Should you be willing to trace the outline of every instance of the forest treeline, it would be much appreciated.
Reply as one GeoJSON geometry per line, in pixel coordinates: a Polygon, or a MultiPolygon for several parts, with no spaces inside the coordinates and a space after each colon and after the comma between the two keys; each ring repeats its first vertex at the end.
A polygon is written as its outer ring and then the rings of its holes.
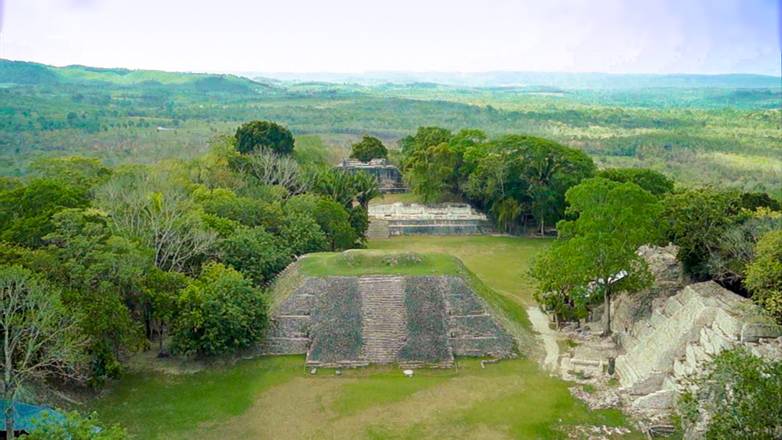
{"type": "Polygon", "coordinates": [[[463,127],[480,127],[493,137],[518,132],[542,137],[584,150],[602,166],[646,166],[688,184],[716,184],[724,182],[743,190],[780,191],[774,185],[780,177],[782,141],[778,133],[782,119],[778,104],[782,94],[779,89],[758,87],[717,87],[620,89],[464,88],[427,84],[361,86],[356,84],[294,83],[266,80],[253,81],[234,76],[100,69],[78,66],[62,68],[0,60],[0,153],[0,172],[9,175],[24,175],[35,158],[77,154],[98,158],[111,165],[133,162],[151,163],[170,158],[187,159],[195,152],[204,153],[207,140],[247,120],[266,119],[284,122],[294,133],[318,135],[330,145],[345,146],[368,132],[392,146],[423,122],[453,130],[463,127]]]}

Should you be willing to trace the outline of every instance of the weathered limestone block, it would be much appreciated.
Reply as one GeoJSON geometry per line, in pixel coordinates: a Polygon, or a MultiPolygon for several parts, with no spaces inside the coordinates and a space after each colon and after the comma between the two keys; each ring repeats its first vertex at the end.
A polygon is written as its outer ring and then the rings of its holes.
{"type": "Polygon", "coordinates": [[[675,390],[663,389],[643,396],[633,401],[632,405],[635,410],[649,411],[650,410],[665,410],[671,408],[675,402],[676,396],[677,394],[675,390]]]}
{"type": "Polygon", "coordinates": [[[741,327],[740,334],[740,338],[741,342],[758,342],[762,338],[776,338],[782,336],[782,328],[777,325],[765,323],[746,323],[741,327]]]}

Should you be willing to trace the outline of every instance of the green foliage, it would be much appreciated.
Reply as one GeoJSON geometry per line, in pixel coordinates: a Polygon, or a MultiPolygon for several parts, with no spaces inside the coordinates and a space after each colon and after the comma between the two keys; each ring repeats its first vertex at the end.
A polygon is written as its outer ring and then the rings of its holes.
{"type": "Polygon", "coordinates": [[[661,196],[672,192],[674,188],[674,181],[661,173],[645,168],[610,168],[599,171],[597,175],[600,177],[619,182],[632,182],[644,189],[657,196],[661,196]]]}
{"type": "Polygon", "coordinates": [[[128,305],[140,309],[144,286],[144,279],[153,268],[151,252],[122,237],[112,235],[106,224],[107,220],[105,214],[93,209],[84,210],[66,209],[53,216],[55,231],[45,237],[58,261],[57,266],[49,268],[50,276],[68,288],[62,297],[71,314],[85,318],[80,320],[81,330],[90,340],[87,350],[92,359],[92,380],[97,383],[108,377],[117,377],[121,370],[120,355],[126,350],[135,350],[141,346],[141,326],[132,319],[128,305]]]}
{"type": "Polygon", "coordinates": [[[221,260],[230,265],[258,285],[262,285],[271,279],[277,273],[284,269],[291,260],[292,252],[286,241],[268,232],[262,227],[249,228],[243,227],[236,230],[232,235],[221,241],[220,246],[221,260]]]}
{"type": "Polygon", "coordinates": [[[312,212],[315,220],[326,235],[332,251],[348,249],[354,247],[358,239],[356,232],[350,221],[350,214],[342,205],[330,199],[320,197],[317,201],[312,212]]]}
{"type": "Polygon", "coordinates": [[[716,249],[720,237],[731,227],[738,223],[739,219],[740,206],[737,194],[705,188],[703,189],[689,189],[682,192],[669,195],[663,199],[664,212],[663,217],[667,223],[667,229],[668,239],[679,247],[677,258],[683,263],[685,270],[697,279],[706,279],[709,275],[709,270],[707,264],[710,254],[716,249]]]}
{"type": "Polygon", "coordinates": [[[755,250],[756,257],[747,267],[745,284],[752,295],[752,299],[775,317],[778,322],[782,324],[782,228],[763,235],[757,243],[755,250]]]}
{"type": "Polygon", "coordinates": [[[312,216],[306,214],[295,212],[286,215],[279,232],[281,239],[290,249],[294,255],[300,255],[315,252],[324,251],[329,248],[326,235],[312,216]]]}
{"type": "Polygon", "coordinates": [[[746,274],[746,266],[755,259],[755,252],[756,244],[762,236],[771,231],[782,229],[782,213],[761,208],[751,213],[743,211],[741,217],[749,216],[741,222],[727,228],[723,234],[717,238],[710,251],[707,267],[709,276],[724,285],[734,289],[743,289],[742,283],[746,274]]]}
{"type": "Polygon", "coordinates": [[[464,188],[467,196],[496,215],[503,215],[506,228],[508,214],[513,214],[517,207],[509,204],[508,200],[514,200],[522,212],[510,217],[525,220],[528,215],[537,218],[541,233],[545,231],[545,224],[552,224],[564,217],[565,205],[565,192],[585,178],[590,177],[594,174],[595,167],[590,158],[583,153],[548,140],[535,137],[514,135],[500,138],[490,143],[486,151],[472,150],[471,160],[474,164],[464,188]]]}
{"type": "Polygon", "coordinates": [[[41,246],[43,242],[43,237],[54,229],[52,217],[59,209],[83,207],[88,204],[87,187],[70,185],[64,182],[50,179],[34,179],[24,186],[0,192],[0,240],[6,241],[32,247],[41,246]]]}
{"type": "Polygon", "coordinates": [[[286,203],[285,208],[288,215],[309,216],[314,219],[317,224],[325,235],[328,250],[340,250],[353,248],[358,238],[350,222],[350,215],[344,206],[330,198],[308,194],[293,197],[286,203]]]}
{"type": "Polygon", "coordinates": [[[768,195],[770,194],[763,192],[745,192],[741,194],[739,201],[741,208],[752,211],[754,211],[760,208],[767,208],[776,211],[782,210],[782,206],[779,201],[775,200],[768,195]]]}
{"type": "MultiPolygon", "coordinates": [[[[657,242],[661,234],[658,218],[662,209],[656,197],[633,183],[620,183],[597,177],[588,179],[567,191],[566,198],[569,205],[568,214],[576,218],[572,220],[564,220],[558,223],[559,238],[547,255],[536,262],[532,274],[539,282],[538,297],[556,311],[569,304],[577,310],[592,299],[588,295],[603,296],[608,309],[611,294],[623,291],[633,292],[649,285],[651,278],[644,260],[635,253],[640,245],[657,242]]],[[[610,319],[606,323],[606,332],[610,333],[610,319]]]]}
{"type": "Polygon", "coordinates": [[[99,423],[95,414],[85,417],[74,411],[66,414],[65,419],[62,423],[57,422],[53,423],[37,423],[34,430],[21,438],[27,440],[125,440],[129,438],[127,432],[118,425],[105,426],[99,423]]]}
{"type": "Polygon", "coordinates": [[[173,323],[172,334],[172,348],[176,353],[212,356],[227,353],[249,347],[260,339],[267,322],[267,305],[261,292],[252,286],[251,282],[234,269],[215,263],[209,263],[203,267],[201,275],[181,291],[177,299],[178,313],[173,323]]]}
{"type": "Polygon", "coordinates": [[[244,197],[236,195],[233,191],[225,188],[218,188],[211,190],[200,188],[193,192],[193,199],[201,205],[206,213],[234,221],[247,226],[263,226],[271,228],[277,227],[282,220],[282,208],[279,202],[269,202],[253,197],[244,197]]]}
{"type": "Polygon", "coordinates": [[[293,153],[294,139],[290,131],[286,128],[280,125],[270,121],[253,121],[244,124],[238,128],[235,135],[236,143],[236,147],[239,152],[245,154],[264,149],[268,149],[278,154],[285,155],[293,153]]]}
{"type": "Polygon", "coordinates": [[[354,143],[351,147],[351,152],[350,157],[363,162],[368,162],[373,159],[382,158],[387,158],[388,154],[388,150],[387,149],[380,140],[374,137],[365,135],[360,142],[354,143]]]}
{"type": "Polygon", "coordinates": [[[769,361],[756,356],[743,349],[725,350],[717,355],[706,368],[706,372],[694,381],[700,386],[696,394],[686,392],[680,402],[680,411],[685,422],[690,425],[696,422],[704,414],[708,414],[708,425],[704,437],[709,440],[725,440],[739,438],[766,440],[778,439],[782,431],[782,361],[769,361]]]}
{"type": "Polygon", "coordinates": [[[111,175],[111,170],[96,159],[76,156],[59,158],[39,158],[33,161],[30,166],[31,174],[39,178],[50,179],[66,182],[70,184],[85,187],[92,187],[102,183],[111,175]]]}
{"type": "MultiPolygon", "coordinates": [[[[312,191],[327,197],[343,206],[349,217],[349,223],[353,230],[355,238],[354,245],[363,246],[366,241],[366,233],[369,223],[367,210],[370,200],[380,195],[377,179],[373,176],[364,172],[348,172],[332,169],[327,171],[322,171],[315,176],[312,186],[312,191]]],[[[316,215],[321,228],[328,233],[327,229],[321,222],[326,217],[316,215]]],[[[321,209],[330,209],[336,212],[335,208],[330,208],[322,204],[321,209]]],[[[344,249],[352,246],[340,246],[331,250],[344,249]]]]}

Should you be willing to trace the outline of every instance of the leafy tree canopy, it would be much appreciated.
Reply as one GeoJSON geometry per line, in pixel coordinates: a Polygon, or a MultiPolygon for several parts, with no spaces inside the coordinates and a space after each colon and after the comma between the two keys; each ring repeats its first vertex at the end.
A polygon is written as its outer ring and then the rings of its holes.
{"type": "Polygon", "coordinates": [[[363,162],[368,162],[373,159],[380,158],[386,158],[388,154],[388,150],[378,138],[365,135],[360,142],[353,144],[351,148],[351,153],[350,157],[363,162]]]}
{"type": "Polygon", "coordinates": [[[660,196],[673,191],[674,185],[674,181],[663,174],[653,170],[645,168],[610,168],[599,171],[597,175],[601,177],[619,182],[632,182],[644,189],[657,196],[660,196]]]}
{"type": "Polygon", "coordinates": [[[241,153],[245,154],[265,149],[267,149],[277,154],[286,155],[293,153],[294,143],[294,138],[290,131],[286,128],[276,123],[269,121],[253,121],[244,124],[237,129],[235,136],[237,150],[241,153]]]}
{"type": "Polygon", "coordinates": [[[657,199],[634,183],[619,183],[598,177],[588,179],[567,191],[566,198],[569,205],[568,214],[577,217],[573,220],[563,220],[558,223],[559,237],[547,256],[537,261],[532,273],[540,282],[540,296],[545,299],[545,295],[553,292],[558,295],[573,298],[584,293],[583,289],[591,285],[590,289],[601,294],[605,300],[606,324],[606,334],[611,332],[609,311],[611,294],[622,291],[632,292],[644,287],[651,281],[647,267],[636,251],[640,245],[656,242],[662,236],[658,219],[661,209],[657,199]]]}
{"type": "Polygon", "coordinates": [[[249,347],[261,338],[267,321],[267,306],[262,293],[253,286],[250,280],[245,278],[236,270],[218,263],[208,263],[203,268],[201,275],[180,292],[177,301],[179,310],[172,329],[172,348],[179,353],[206,356],[218,355],[249,347]]]}

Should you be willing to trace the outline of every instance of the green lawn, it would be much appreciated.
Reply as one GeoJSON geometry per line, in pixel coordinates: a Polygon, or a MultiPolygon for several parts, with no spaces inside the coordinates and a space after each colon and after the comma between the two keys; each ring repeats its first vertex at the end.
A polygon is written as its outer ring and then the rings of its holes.
{"type": "MultiPolygon", "coordinates": [[[[457,359],[457,368],[418,370],[413,378],[407,378],[395,367],[374,367],[344,371],[338,376],[334,370],[321,369],[313,376],[303,367],[303,356],[242,360],[232,367],[221,367],[190,374],[169,374],[147,371],[134,372],[112,385],[106,394],[90,404],[104,421],[122,423],[139,439],[257,439],[417,439],[426,438],[533,439],[565,438],[569,426],[577,424],[626,425],[625,417],[616,410],[592,411],[569,395],[568,384],[541,371],[534,360],[522,358],[481,367],[477,359],[457,359]]],[[[527,320],[522,307],[531,301],[530,281],[525,274],[531,258],[548,244],[543,240],[501,237],[416,237],[384,240],[370,243],[370,248],[394,254],[404,251],[421,253],[430,260],[424,266],[430,269],[448,267],[447,259],[431,252],[444,252],[460,257],[478,282],[484,284],[480,295],[503,303],[519,319],[527,320]]],[[[315,257],[307,270],[347,269],[330,254],[315,257]]],[[[626,438],[642,438],[634,433],[626,438]]]]}

